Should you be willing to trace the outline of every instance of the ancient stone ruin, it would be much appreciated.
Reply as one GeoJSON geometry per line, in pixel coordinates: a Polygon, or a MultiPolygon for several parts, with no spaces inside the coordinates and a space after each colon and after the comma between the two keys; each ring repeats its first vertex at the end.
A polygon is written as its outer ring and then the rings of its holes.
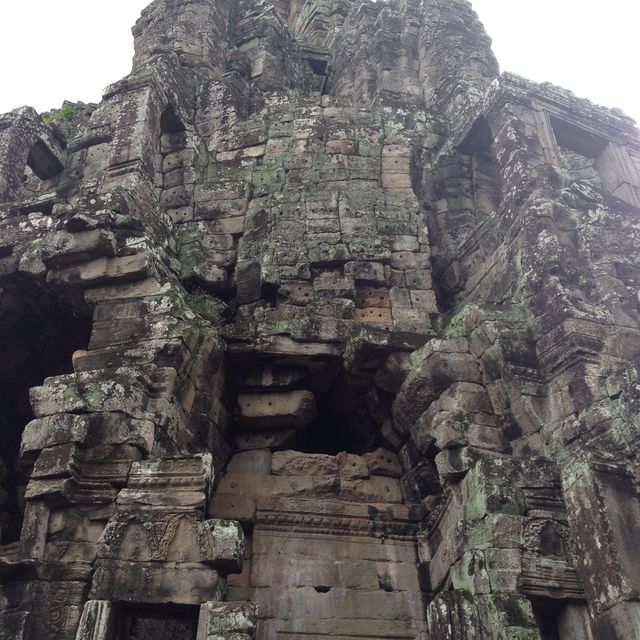
{"type": "Polygon", "coordinates": [[[133,73],[106,89],[101,104],[68,104],[43,116],[25,107],[0,116],[0,581],[1,640],[628,640],[640,638],[640,514],[637,452],[640,446],[640,133],[623,113],[595,106],[561,89],[500,72],[483,28],[466,0],[154,0],[135,25],[133,73]]]}

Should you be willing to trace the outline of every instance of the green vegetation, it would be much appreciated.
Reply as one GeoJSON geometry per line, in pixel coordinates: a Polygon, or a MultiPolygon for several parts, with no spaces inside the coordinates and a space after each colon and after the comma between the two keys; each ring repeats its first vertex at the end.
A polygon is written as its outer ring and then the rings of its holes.
{"type": "Polygon", "coordinates": [[[54,122],[63,121],[68,121],[75,115],[76,111],[76,106],[67,106],[44,117],[43,119],[46,124],[50,124],[54,122]]]}
{"type": "Polygon", "coordinates": [[[222,301],[203,290],[196,289],[187,296],[187,302],[190,308],[197,314],[214,325],[219,326],[223,322],[226,311],[226,305],[222,301]]]}

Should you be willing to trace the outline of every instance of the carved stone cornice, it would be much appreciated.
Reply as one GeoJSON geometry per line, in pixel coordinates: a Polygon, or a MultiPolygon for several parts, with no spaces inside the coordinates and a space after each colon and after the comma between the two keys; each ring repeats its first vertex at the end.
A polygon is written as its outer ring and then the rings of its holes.
{"type": "Polygon", "coordinates": [[[541,558],[537,553],[525,552],[523,556],[522,567],[522,573],[519,579],[519,588],[529,596],[543,597],[547,598],[584,600],[586,596],[581,582],[575,569],[567,564],[567,562],[561,559],[541,558]]]}
{"type": "Polygon", "coordinates": [[[254,525],[264,530],[279,530],[300,533],[320,533],[341,536],[357,536],[406,541],[415,541],[417,524],[410,516],[408,508],[402,505],[381,505],[350,503],[341,501],[268,498],[258,501],[254,525]]]}

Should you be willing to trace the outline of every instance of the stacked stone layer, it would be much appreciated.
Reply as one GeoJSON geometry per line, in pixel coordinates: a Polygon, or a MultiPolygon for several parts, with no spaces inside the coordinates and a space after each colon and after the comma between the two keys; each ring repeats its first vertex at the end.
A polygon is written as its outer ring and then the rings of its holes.
{"type": "Polygon", "coordinates": [[[465,0],[154,0],[136,24],[132,74],[106,89],[100,105],[70,104],[43,117],[27,106],[0,116],[0,331],[3,414],[0,418],[0,638],[28,640],[215,640],[325,638],[456,640],[626,640],[640,636],[638,448],[640,377],[640,134],[630,119],[553,87],[499,72],[487,35],[465,0]]]}

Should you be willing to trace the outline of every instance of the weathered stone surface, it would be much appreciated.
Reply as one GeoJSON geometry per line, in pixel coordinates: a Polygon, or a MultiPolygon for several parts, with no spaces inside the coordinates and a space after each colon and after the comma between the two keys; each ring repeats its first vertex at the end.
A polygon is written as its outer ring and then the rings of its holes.
{"type": "Polygon", "coordinates": [[[88,600],[84,606],[76,638],[76,640],[94,640],[105,637],[107,638],[115,633],[117,621],[114,606],[109,600],[88,600]]]}
{"type": "Polygon", "coordinates": [[[182,604],[195,605],[204,602],[219,590],[219,578],[216,572],[207,567],[197,564],[179,563],[128,562],[111,559],[98,561],[93,579],[94,586],[90,594],[93,599],[112,599],[115,593],[119,602],[165,604],[182,604]]]}
{"type": "Polygon", "coordinates": [[[339,471],[340,477],[346,479],[367,479],[370,475],[370,471],[366,459],[360,456],[343,452],[338,455],[339,471]]]}
{"type": "Polygon", "coordinates": [[[197,640],[208,640],[220,638],[252,638],[255,632],[256,614],[256,606],[250,603],[231,603],[209,602],[201,606],[200,621],[197,640]]]}
{"type": "Polygon", "coordinates": [[[387,476],[394,478],[398,478],[402,476],[403,469],[398,456],[394,453],[385,449],[377,449],[377,450],[366,454],[363,456],[366,462],[371,475],[387,476]]]}
{"type": "Polygon", "coordinates": [[[111,445],[130,444],[135,445],[148,452],[152,450],[155,430],[154,422],[132,419],[118,411],[113,413],[95,413],[84,415],[58,414],[35,420],[27,424],[23,433],[21,447],[22,453],[29,453],[60,444],[71,443],[93,445],[111,445]]]}
{"type": "Polygon", "coordinates": [[[243,426],[255,428],[285,427],[304,428],[316,415],[315,397],[312,393],[304,391],[289,391],[291,392],[255,394],[242,394],[238,396],[238,422],[243,426]]]}
{"type": "Polygon", "coordinates": [[[397,480],[390,478],[373,477],[365,480],[347,480],[343,479],[340,483],[340,496],[344,499],[357,502],[361,501],[373,503],[402,503],[402,493],[400,488],[400,484],[397,480]]]}
{"type": "Polygon", "coordinates": [[[309,377],[309,372],[304,366],[273,366],[255,371],[246,371],[236,375],[236,379],[240,385],[248,387],[269,388],[287,388],[296,386],[305,383],[309,377]]]}
{"type": "Polygon", "coordinates": [[[249,450],[278,449],[290,445],[294,442],[297,431],[296,429],[262,429],[259,431],[241,431],[237,433],[235,440],[235,448],[239,451],[249,450]]]}
{"type": "Polygon", "coordinates": [[[640,389],[640,133],[623,113],[593,105],[561,89],[499,72],[488,38],[467,0],[154,0],[134,26],[135,52],[131,74],[107,88],[100,104],[67,103],[44,115],[25,107],[0,116],[0,636],[25,640],[111,640],[117,638],[236,640],[315,637],[511,640],[633,638],[640,610],[638,465],[640,389]]]}
{"type": "Polygon", "coordinates": [[[338,460],[334,457],[326,455],[314,454],[303,454],[291,451],[277,452],[273,453],[272,468],[273,475],[290,476],[335,476],[338,472],[338,460]]]}
{"type": "Polygon", "coordinates": [[[269,475],[272,471],[274,454],[268,449],[257,449],[248,451],[240,451],[234,454],[227,466],[227,473],[234,474],[269,475]]]}

